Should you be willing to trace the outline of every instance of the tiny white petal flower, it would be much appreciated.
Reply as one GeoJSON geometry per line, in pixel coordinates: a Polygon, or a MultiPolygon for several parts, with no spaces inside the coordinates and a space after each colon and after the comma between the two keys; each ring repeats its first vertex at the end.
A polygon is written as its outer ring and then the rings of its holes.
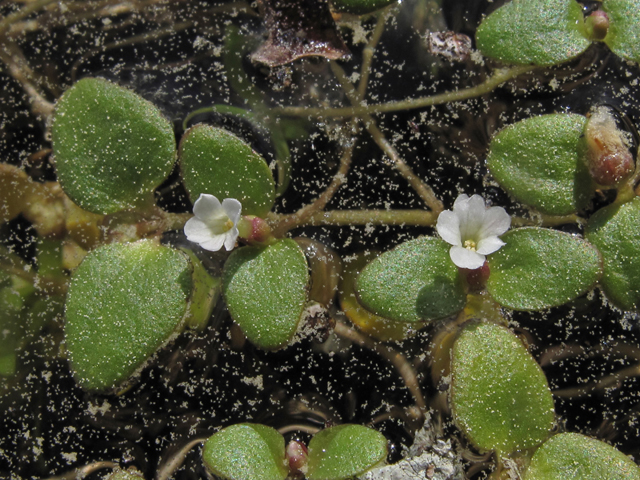
{"type": "Polygon", "coordinates": [[[215,196],[208,194],[201,194],[194,204],[193,212],[194,216],[185,223],[184,232],[188,240],[199,244],[203,249],[211,251],[218,251],[224,246],[227,251],[233,250],[239,233],[237,227],[241,212],[241,205],[238,200],[230,198],[224,199],[222,205],[215,196]]]}
{"type": "Polygon", "coordinates": [[[461,268],[474,269],[480,268],[484,264],[485,256],[494,252],[501,248],[505,243],[497,237],[507,231],[510,226],[510,217],[502,207],[486,207],[484,200],[480,195],[469,196],[462,193],[454,203],[453,210],[443,211],[438,218],[436,228],[439,234],[447,243],[451,244],[450,256],[455,265],[461,268]]]}

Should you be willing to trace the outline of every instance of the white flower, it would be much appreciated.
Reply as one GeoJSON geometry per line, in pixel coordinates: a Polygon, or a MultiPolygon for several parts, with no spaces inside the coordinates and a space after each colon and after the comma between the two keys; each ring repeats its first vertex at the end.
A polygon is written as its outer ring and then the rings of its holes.
{"type": "Polygon", "coordinates": [[[503,207],[486,207],[484,200],[480,195],[469,196],[463,193],[454,202],[453,211],[448,210],[441,213],[438,218],[436,228],[439,235],[448,243],[453,245],[450,250],[450,256],[455,265],[461,268],[474,269],[480,268],[484,264],[485,255],[495,252],[505,244],[497,237],[509,229],[511,219],[503,207]]]}
{"type": "Polygon", "coordinates": [[[239,233],[237,225],[241,212],[241,204],[238,200],[231,198],[223,199],[222,205],[215,196],[208,194],[201,194],[194,204],[193,211],[195,216],[188,220],[184,227],[184,232],[188,240],[199,244],[204,250],[217,251],[224,245],[227,251],[233,250],[239,233]]]}

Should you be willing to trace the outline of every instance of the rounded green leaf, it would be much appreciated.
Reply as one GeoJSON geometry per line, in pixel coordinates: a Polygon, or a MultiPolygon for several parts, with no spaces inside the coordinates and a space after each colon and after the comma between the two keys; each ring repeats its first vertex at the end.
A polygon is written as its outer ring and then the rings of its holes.
{"type": "Polygon", "coordinates": [[[562,433],[554,436],[546,442],[536,451],[524,476],[525,480],[640,480],[640,468],[628,457],[613,447],[599,440],[576,433],[562,433]]]}
{"type": "Polygon", "coordinates": [[[628,60],[640,62],[640,0],[604,0],[602,8],[607,14],[610,22],[606,37],[603,40],[614,53],[628,60]]]}
{"type": "Polygon", "coordinates": [[[575,0],[512,0],[486,17],[476,32],[476,47],[486,56],[509,64],[524,65],[532,64],[546,66],[562,63],[579,55],[587,49],[591,42],[585,38],[582,7],[575,0]]]}
{"type": "Polygon", "coordinates": [[[527,119],[506,127],[495,136],[491,143],[487,161],[489,169],[500,185],[518,200],[544,213],[552,215],[566,215],[586,207],[593,192],[593,183],[586,166],[578,154],[578,142],[583,133],[586,118],[582,115],[570,114],[550,114],[527,119]]]}
{"type": "Polygon", "coordinates": [[[418,322],[442,318],[456,313],[465,307],[466,297],[459,271],[449,257],[449,245],[437,238],[424,236],[404,243],[378,257],[363,269],[357,280],[357,293],[362,304],[376,314],[393,320],[407,322],[418,322]]]}
{"type": "Polygon", "coordinates": [[[359,15],[362,15],[376,11],[389,5],[397,3],[397,0],[332,0],[331,3],[332,9],[336,11],[359,15]]]}
{"type": "Polygon", "coordinates": [[[534,227],[527,227],[511,230],[500,238],[507,244],[489,257],[490,276],[487,285],[490,294],[503,306],[517,310],[538,310],[560,305],[572,300],[584,293],[594,286],[602,274],[602,261],[596,248],[588,242],[576,236],[554,230],[534,227]]]}
{"type": "Polygon", "coordinates": [[[316,434],[309,443],[308,470],[307,479],[312,480],[339,480],[349,478],[364,472],[380,463],[387,457],[387,440],[380,432],[360,425],[345,424],[325,429],[316,434]]]}
{"type": "Polygon", "coordinates": [[[483,450],[495,450],[501,455],[507,455],[515,451],[532,447],[545,440],[554,422],[554,408],[553,399],[544,373],[517,337],[506,328],[497,324],[474,322],[464,327],[453,347],[452,366],[451,400],[455,422],[476,446],[483,450]]]}
{"type": "Polygon", "coordinates": [[[170,173],[176,158],[175,136],[171,124],[154,105],[130,91],[100,78],[86,78],[79,81],[64,94],[57,104],[52,127],[52,140],[58,179],[65,193],[76,203],[84,209],[95,213],[106,214],[135,207],[152,199],[152,192],[170,173]]]}
{"type": "Polygon", "coordinates": [[[306,303],[309,278],[308,266],[304,254],[295,241],[287,238],[267,247],[244,247],[234,251],[225,264],[223,279],[223,293],[231,316],[251,342],[264,349],[276,349],[286,346],[296,331],[306,303]]]}
{"type": "Polygon", "coordinates": [[[586,238],[598,248],[602,255],[604,267],[600,285],[611,302],[618,307],[624,310],[640,310],[640,198],[636,198],[630,202],[622,205],[612,205],[597,212],[589,221],[586,232],[586,238]]]}
{"type": "Polygon", "coordinates": [[[66,307],[65,340],[72,369],[79,384],[88,390],[102,390],[118,386],[138,370],[178,329],[182,322],[191,288],[191,268],[186,254],[149,240],[142,240],[134,243],[105,245],[89,253],[73,274],[67,297],[66,307]]]}
{"type": "Polygon", "coordinates": [[[205,443],[202,454],[204,464],[211,473],[224,480],[283,480],[288,476],[288,471],[285,461],[285,445],[283,436],[274,429],[265,425],[244,423],[227,427],[211,436],[205,443]]]}
{"type": "Polygon", "coordinates": [[[179,149],[179,155],[183,181],[193,202],[203,193],[214,195],[221,200],[225,198],[235,198],[242,203],[242,214],[263,217],[271,210],[275,197],[275,188],[272,174],[264,158],[251,149],[249,145],[233,134],[223,129],[203,124],[199,124],[189,129],[182,138],[179,149]]]}

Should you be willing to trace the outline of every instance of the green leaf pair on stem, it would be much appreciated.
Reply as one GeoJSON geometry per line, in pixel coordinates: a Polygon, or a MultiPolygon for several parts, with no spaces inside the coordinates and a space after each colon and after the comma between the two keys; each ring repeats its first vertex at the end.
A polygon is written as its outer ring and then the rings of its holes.
{"type": "Polygon", "coordinates": [[[593,20],[588,20],[586,25],[580,4],[574,0],[512,0],[486,17],[476,32],[476,41],[478,49],[486,56],[508,64],[548,66],[560,64],[576,57],[584,52],[591,44],[593,40],[601,40],[616,54],[630,61],[640,61],[640,2],[636,0],[603,0],[601,8],[602,13],[594,15],[605,19],[594,32],[593,20]]]}
{"type": "MultiPolygon", "coordinates": [[[[289,475],[291,462],[285,451],[285,442],[283,436],[274,429],[265,425],[244,423],[229,426],[216,433],[206,441],[202,454],[204,463],[209,471],[224,480],[283,480],[289,475]]],[[[310,440],[308,448],[308,456],[302,469],[309,480],[343,480],[362,473],[383,462],[387,454],[387,439],[375,430],[358,425],[345,424],[323,429],[310,440]]]]}

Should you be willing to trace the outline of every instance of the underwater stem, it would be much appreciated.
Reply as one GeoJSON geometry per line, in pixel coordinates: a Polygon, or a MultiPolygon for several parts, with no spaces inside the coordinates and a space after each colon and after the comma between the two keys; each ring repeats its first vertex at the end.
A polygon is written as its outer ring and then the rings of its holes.
{"type": "Polygon", "coordinates": [[[413,396],[417,406],[423,414],[426,410],[426,403],[420,388],[416,374],[405,356],[389,347],[376,343],[370,338],[351,328],[339,321],[336,321],[335,332],[340,336],[348,339],[362,347],[369,349],[377,353],[393,364],[393,365],[401,376],[406,386],[413,396]]]}
{"type": "MultiPolygon", "coordinates": [[[[422,181],[404,161],[394,147],[387,140],[381,130],[377,127],[374,118],[365,113],[362,117],[365,127],[375,142],[391,160],[394,166],[412,187],[428,207],[435,212],[440,213],[444,208],[443,204],[435,195],[432,189],[422,181]]],[[[331,67],[333,72],[342,86],[349,100],[354,104],[359,104],[360,101],[354,87],[346,77],[342,68],[335,61],[331,61],[331,67]]]]}
{"type": "Polygon", "coordinates": [[[305,223],[311,217],[322,213],[322,211],[337,191],[347,180],[347,175],[351,162],[353,154],[354,142],[342,154],[339,167],[330,184],[320,196],[313,202],[303,207],[293,214],[282,218],[272,230],[273,235],[278,238],[283,236],[286,232],[305,223]]]}
{"type": "Polygon", "coordinates": [[[372,105],[359,105],[348,107],[329,108],[313,107],[282,107],[272,109],[272,113],[276,115],[311,117],[347,117],[368,115],[421,108],[469,99],[483,95],[490,92],[502,84],[520,75],[537,68],[533,66],[519,66],[517,67],[500,69],[480,84],[469,88],[447,92],[430,96],[372,105]]]}

